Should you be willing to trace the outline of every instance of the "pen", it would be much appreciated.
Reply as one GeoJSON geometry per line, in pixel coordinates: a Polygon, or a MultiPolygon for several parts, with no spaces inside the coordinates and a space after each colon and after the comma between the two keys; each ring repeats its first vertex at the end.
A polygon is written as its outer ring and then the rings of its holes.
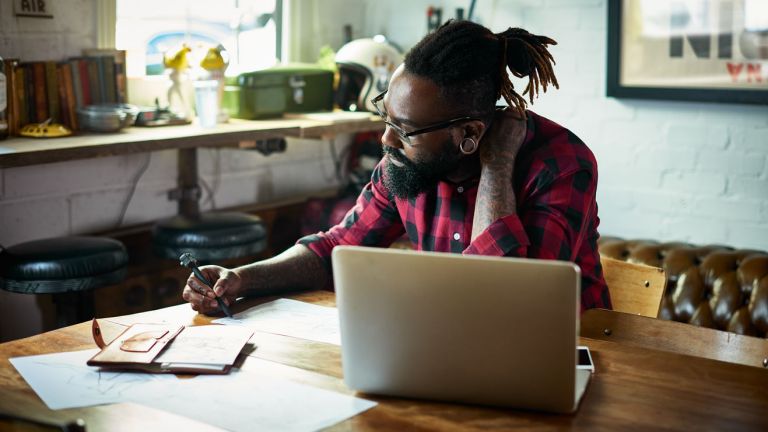
{"type": "MultiPolygon", "coordinates": [[[[213,290],[213,286],[203,274],[200,270],[197,265],[197,260],[189,253],[183,253],[180,257],[180,264],[184,267],[190,268],[197,278],[213,290]]],[[[214,290],[214,296],[220,308],[228,318],[233,318],[233,316],[227,305],[225,303],[218,295],[217,297],[214,290]]]]}

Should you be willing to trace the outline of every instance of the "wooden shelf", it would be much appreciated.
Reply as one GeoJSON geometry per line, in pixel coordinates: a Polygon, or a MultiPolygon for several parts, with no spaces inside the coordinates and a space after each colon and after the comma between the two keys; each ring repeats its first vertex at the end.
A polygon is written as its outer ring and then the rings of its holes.
{"type": "Polygon", "coordinates": [[[131,127],[116,133],[99,134],[95,133],[84,133],[74,136],[50,139],[28,138],[13,138],[0,142],[0,168],[5,168],[25,166],[73,160],[103,157],[172,149],[179,149],[205,147],[240,147],[238,143],[272,138],[287,137],[299,137],[312,138],[329,137],[341,133],[351,133],[382,130],[385,124],[375,116],[368,116],[357,119],[350,119],[341,113],[334,119],[334,113],[326,113],[325,120],[318,120],[297,118],[253,121],[232,119],[226,124],[218,124],[215,128],[205,129],[194,123],[189,125],[147,128],[131,127]]]}

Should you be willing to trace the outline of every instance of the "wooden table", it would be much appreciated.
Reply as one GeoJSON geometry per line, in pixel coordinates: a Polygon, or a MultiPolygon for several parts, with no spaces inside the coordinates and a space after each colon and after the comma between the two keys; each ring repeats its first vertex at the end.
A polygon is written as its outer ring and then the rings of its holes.
{"type": "MultiPolygon", "coordinates": [[[[596,369],[578,412],[573,415],[559,415],[382,397],[364,396],[379,402],[377,407],[333,427],[334,430],[505,430],[514,429],[625,430],[768,430],[768,370],[582,337],[580,341],[591,349],[596,369]]],[[[80,417],[85,420],[89,431],[148,430],[216,430],[208,425],[138,405],[122,404],[56,411],[48,410],[9,363],[9,357],[93,348],[88,322],[0,345],[0,410],[57,421],[80,417]]],[[[289,337],[257,332],[252,340],[259,347],[251,356],[270,361],[258,363],[260,368],[269,368],[271,373],[307,384],[352,395],[343,383],[339,347],[289,337]]],[[[101,320],[105,335],[116,334],[131,322],[150,322],[175,313],[189,324],[207,324],[212,318],[198,315],[185,307],[147,312],[135,315],[101,320]]],[[[326,292],[310,292],[289,297],[328,306],[335,305],[334,295],[326,292]]],[[[236,307],[237,311],[272,298],[250,300],[236,307]]],[[[244,369],[251,367],[256,361],[245,360],[244,369]]]]}

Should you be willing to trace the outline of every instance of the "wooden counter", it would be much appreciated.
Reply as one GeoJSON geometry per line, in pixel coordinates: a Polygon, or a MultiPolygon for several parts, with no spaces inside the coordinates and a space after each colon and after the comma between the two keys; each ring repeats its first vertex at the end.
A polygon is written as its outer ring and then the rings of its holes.
{"type": "Polygon", "coordinates": [[[158,127],[130,127],[116,133],[84,133],[74,136],[50,139],[15,137],[0,142],[0,168],[6,168],[82,159],[86,159],[172,149],[186,149],[204,147],[246,147],[257,140],[285,137],[315,138],[328,137],[341,133],[350,133],[383,130],[384,124],[377,116],[362,116],[358,118],[351,118],[345,113],[327,113],[324,120],[302,119],[282,119],[255,121],[232,119],[228,122],[209,129],[203,128],[194,123],[190,125],[158,127]]]}

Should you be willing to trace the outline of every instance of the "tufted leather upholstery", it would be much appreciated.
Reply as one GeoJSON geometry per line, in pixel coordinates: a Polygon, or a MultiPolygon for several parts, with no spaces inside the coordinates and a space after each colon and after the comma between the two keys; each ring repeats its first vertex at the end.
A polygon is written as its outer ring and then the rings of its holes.
{"type": "Polygon", "coordinates": [[[735,250],[729,247],[717,245],[699,246],[676,242],[662,243],[646,240],[626,240],[614,237],[604,237],[599,240],[599,250],[601,255],[630,262],[662,267],[667,273],[667,286],[658,317],[752,336],[768,337],[768,252],[752,250],[735,250]]]}

